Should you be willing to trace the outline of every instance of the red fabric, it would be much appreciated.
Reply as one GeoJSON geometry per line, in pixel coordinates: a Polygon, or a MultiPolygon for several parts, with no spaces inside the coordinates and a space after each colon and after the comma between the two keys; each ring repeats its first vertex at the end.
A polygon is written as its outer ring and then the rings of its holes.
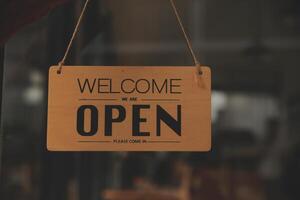
{"type": "Polygon", "coordinates": [[[52,9],[57,6],[70,0],[1,0],[0,7],[0,45],[2,45],[6,42],[8,38],[21,28],[24,26],[45,15],[52,9]]]}

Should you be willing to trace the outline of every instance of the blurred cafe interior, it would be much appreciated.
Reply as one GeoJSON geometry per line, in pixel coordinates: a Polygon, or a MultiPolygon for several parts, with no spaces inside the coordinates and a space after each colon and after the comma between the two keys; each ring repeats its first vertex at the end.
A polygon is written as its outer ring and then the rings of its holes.
{"type": "MultiPolygon", "coordinates": [[[[212,150],[206,153],[132,152],[48,152],[46,146],[48,71],[50,66],[57,64],[63,55],[85,0],[55,0],[51,1],[25,0],[1,0],[0,5],[0,58],[2,87],[1,128],[0,146],[2,150],[0,200],[296,200],[300,199],[299,181],[300,177],[300,77],[300,0],[175,0],[197,55],[203,65],[210,66],[212,71],[212,150]]],[[[79,33],[66,64],[73,65],[143,66],[184,66],[193,64],[185,43],[168,0],[91,0],[81,26],[79,33]]]]}

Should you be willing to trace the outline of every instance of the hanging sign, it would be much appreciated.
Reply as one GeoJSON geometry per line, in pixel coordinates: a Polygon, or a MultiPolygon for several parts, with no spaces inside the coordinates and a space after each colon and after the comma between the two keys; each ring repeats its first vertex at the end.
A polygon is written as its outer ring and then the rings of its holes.
{"type": "Polygon", "coordinates": [[[94,67],[74,66],[67,66],[63,68],[62,73],[58,74],[58,66],[50,67],[49,78],[48,111],[47,148],[51,151],[209,151],[211,147],[211,75],[209,67],[202,67],[202,75],[197,76],[195,66],[173,67],[112,67],[98,66],[94,67]]]}

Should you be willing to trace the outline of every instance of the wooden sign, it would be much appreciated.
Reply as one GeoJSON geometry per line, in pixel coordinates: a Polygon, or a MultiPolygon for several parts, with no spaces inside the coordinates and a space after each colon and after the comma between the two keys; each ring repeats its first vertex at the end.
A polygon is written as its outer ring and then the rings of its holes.
{"type": "Polygon", "coordinates": [[[209,151],[211,147],[211,73],[208,67],[202,67],[203,75],[197,76],[195,66],[171,67],[114,67],[98,66],[94,67],[74,66],[63,67],[62,74],[57,74],[58,66],[50,67],[49,77],[47,148],[51,151],[209,151]]]}

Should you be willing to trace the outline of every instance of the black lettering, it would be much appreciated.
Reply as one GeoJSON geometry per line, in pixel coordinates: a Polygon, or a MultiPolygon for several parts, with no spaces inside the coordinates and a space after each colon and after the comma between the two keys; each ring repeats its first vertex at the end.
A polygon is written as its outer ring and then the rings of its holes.
{"type": "Polygon", "coordinates": [[[183,79],[170,79],[170,93],[173,94],[181,94],[182,92],[172,90],[175,88],[180,88],[181,86],[182,85],[178,85],[177,83],[177,85],[172,82],[176,81],[180,81],[183,79]]]}
{"type": "Polygon", "coordinates": [[[147,122],[146,118],[141,118],[140,113],[142,109],[150,109],[150,105],[133,105],[133,111],[132,115],[133,119],[132,122],[132,126],[133,136],[150,136],[150,132],[141,132],[140,129],[140,123],[142,123],[147,122]]]}
{"type": "Polygon", "coordinates": [[[123,93],[130,94],[134,92],[135,90],[135,88],[134,88],[130,91],[126,91],[124,88],[125,83],[126,81],[130,81],[130,82],[134,83],[134,80],[130,79],[124,79],[121,83],[121,89],[123,93]]]}
{"type": "Polygon", "coordinates": [[[107,94],[111,91],[106,90],[108,91],[101,91],[102,88],[107,87],[108,89],[109,85],[107,82],[106,84],[101,82],[112,80],[110,79],[98,79],[98,93],[102,93],[107,94]]]}
{"type": "Polygon", "coordinates": [[[80,107],[79,108],[77,112],[77,132],[82,136],[92,136],[96,134],[98,130],[98,110],[95,106],[91,105],[84,105],[80,107]],[[91,122],[90,129],[89,131],[85,131],[84,125],[85,123],[85,112],[86,110],[90,110],[91,112],[91,122]]]}
{"type": "Polygon", "coordinates": [[[148,80],[144,79],[139,79],[136,83],[136,89],[138,93],[145,94],[148,92],[149,92],[150,88],[150,84],[148,80]],[[143,92],[141,89],[141,88],[138,87],[143,85],[141,83],[141,82],[145,82],[146,83],[146,87],[143,92]]]}
{"type": "Polygon", "coordinates": [[[84,93],[84,92],[87,86],[90,93],[92,93],[94,89],[96,81],[96,80],[95,78],[91,87],[91,85],[89,81],[89,79],[85,79],[83,86],[82,85],[80,81],[80,79],[77,79],[80,91],[82,92],[80,93],[84,93]]]}
{"type": "Polygon", "coordinates": [[[156,116],[157,124],[157,136],[161,136],[161,121],[162,121],[167,125],[179,136],[181,136],[181,105],[178,105],[177,108],[177,120],[172,117],[168,112],[164,110],[161,106],[157,105],[157,118],[156,116]]]}
{"type": "Polygon", "coordinates": [[[113,91],[113,84],[112,79],[109,79],[110,83],[110,93],[115,94],[117,94],[121,92],[113,91]]]}
{"type": "Polygon", "coordinates": [[[160,93],[158,94],[162,93],[162,92],[164,89],[165,87],[165,93],[168,93],[168,84],[167,84],[168,82],[166,78],[165,81],[164,81],[162,86],[160,87],[162,88],[159,88],[155,80],[153,78],[152,83],[152,93],[155,93],[155,89],[160,93]]]}
{"type": "Polygon", "coordinates": [[[106,105],[105,108],[105,136],[112,136],[112,124],[114,123],[118,123],[124,121],[126,117],[126,111],[124,107],[119,105],[106,105]],[[118,111],[118,116],[117,118],[113,118],[113,111],[114,109],[118,111]]]}

